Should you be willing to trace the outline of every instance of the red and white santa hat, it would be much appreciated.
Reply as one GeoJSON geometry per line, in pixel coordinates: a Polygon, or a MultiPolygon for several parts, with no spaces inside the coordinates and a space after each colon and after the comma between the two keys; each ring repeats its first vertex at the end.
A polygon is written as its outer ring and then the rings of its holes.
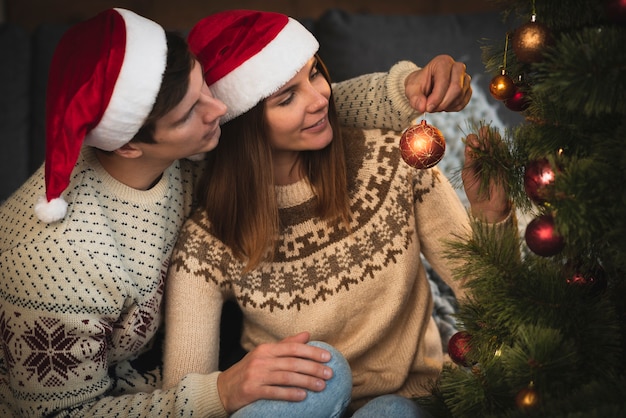
{"type": "Polygon", "coordinates": [[[259,102],[277,91],[295,75],[319,49],[319,43],[315,38],[304,26],[294,19],[280,13],[246,10],[230,10],[211,15],[203,19],[194,26],[188,36],[188,42],[191,50],[198,58],[203,67],[205,79],[213,94],[227,105],[228,111],[221,119],[222,124],[248,111],[259,102]]]}
{"type": "Polygon", "coordinates": [[[141,127],[152,109],[160,88],[167,58],[167,45],[165,32],[161,26],[128,10],[116,8],[107,10],[88,20],[74,26],[65,33],[54,52],[48,77],[46,111],[46,155],[45,166],[46,196],[40,198],[35,207],[36,214],[41,221],[49,223],[62,219],[67,212],[67,204],[62,196],[70,181],[72,171],[77,161],[83,144],[109,151],[117,149],[131,140],[141,127]]]}

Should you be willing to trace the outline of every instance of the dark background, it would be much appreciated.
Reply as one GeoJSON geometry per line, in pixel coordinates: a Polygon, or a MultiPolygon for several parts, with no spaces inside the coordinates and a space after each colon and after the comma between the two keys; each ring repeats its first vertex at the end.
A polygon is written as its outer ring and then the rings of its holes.
{"type": "Polygon", "coordinates": [[[7,21],[19,24],[30,30],[42,22],[55,23],[74,23],[88,18],[102,10],[111,7],[120,7],[127,8],[156,21],[168,29],[188,29],[203,16],[220,10],[240,8],[266,10],[280,12],[298,18],[317,18],[330,8],[341,9],[349,12],[383,14],[407,14],[420,15],[483,12],[498,10],[494,0],[115,0],[4,0],[5,8],[4,14],[7,21]]]}

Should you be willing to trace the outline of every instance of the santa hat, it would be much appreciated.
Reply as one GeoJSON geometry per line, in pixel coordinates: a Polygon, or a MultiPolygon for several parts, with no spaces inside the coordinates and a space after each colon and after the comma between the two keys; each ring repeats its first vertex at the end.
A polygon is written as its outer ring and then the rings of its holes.
{"type": "Polygon", "coordinates": [[[188,42],[191,50],[198,58],[203,67],[205,79],[213,94],[227,105],[227,114],[220,119],[222,124],[248,111],[259,102],[277,91],[296,75],[319,48],[319,43],[311,33],[297,21],[283,14],[268,12],[245,10],[230,10],[211,15],[203,19],[194,26],[188,36],[188,42]]]}
{"type": "Polygon", "coordinates": [[[46,196],[40,198],[34,208],[39,219],[48,223],[63,219],[67,210],[67,204],[61,195],[67,187],[83,143],[108,151],[115,150],[130,141],[141,127],[152,109],[160,88],[167,58],[167,44],[164,29],[156,23],[127,10],[117,8],[107,10],[88,20],[74,26],[65,33],[57,47],[53,56],[49,73],[46,108],[46,153],[45,168],[46,196]]]}

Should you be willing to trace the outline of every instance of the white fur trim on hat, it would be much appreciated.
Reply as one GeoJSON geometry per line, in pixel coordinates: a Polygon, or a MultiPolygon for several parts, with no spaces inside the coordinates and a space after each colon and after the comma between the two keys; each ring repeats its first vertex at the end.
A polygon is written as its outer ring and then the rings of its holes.
{"type": "Polygon", "coordinates": [[[48,202],[45,196],[40,196],[37,201],[34,208],[35,213],[40,220],[46,223],[56,222],[64,217],[66,213],[68,205],[66,201],[61,197],[53,199],[48,202]]]}
{"type": "Polygon", "coordinates": [[[222,124],[244,113],[249,110],[262,100],[276,92],[300,71],[319,49],[319,44],[315,37],[303,26],[293,18],[289,18],[288,22],[272,41],[259,52],[210,86],[214,95],[226,104],[228,111],[221,119],[222,124]]]}
{"type": "Polygon", "coordinates": [[[127,10],[116,8],[126,23],[126,49],[122,66],[114,88],[113,94],[101,120],[96,127],[87,134],[84,143],[107,151],[115,150],[130,141],[142,126],[153,107],[158,93],[161,87],[162,79],[166,67],[167,53],[167,43],[165,33],[162,27],[153,21],[146,19],[127,10]]]}

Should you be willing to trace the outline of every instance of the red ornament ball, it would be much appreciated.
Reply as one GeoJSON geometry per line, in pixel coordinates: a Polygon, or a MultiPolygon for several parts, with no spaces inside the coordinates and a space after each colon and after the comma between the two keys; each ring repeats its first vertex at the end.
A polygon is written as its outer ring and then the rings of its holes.
{"type": "Polygon", "coordinates": [[[516,88],[515,93],[509,98],[504,101],[505,106],[510,110],[518,112],[526,110],[530,106],[530,101],[527,96],[525,92],[517,87],[516,88]]]}
{"type": "Polygon", "coordinates": [[[538,392],[532,384],[527,387],[520,390],[517,394],[515,400],[516,404],[519,409],[526,410],[531,409],[537,406],[540,402],[540,397],[538,392]]]}
{"type": "Polygon", "coordinates": [[[532,63],[541,61],[543,54],[548,46],[553,43],[553,38],[550,29],[545,25],[535,21],[535,16],[533,16],[530,22],[523,24],[514,31],[512,37],[512,47],[518,60],[523,63],[532,63]]]}
{"type": "Polygon", "coordinates": [[[524,184],[525,192],[533,202],[540,204],[546,202],[549,197],[549,191],[555,180],[555,173],[552,169],[550,162],[546,159],[541,159],[532,161],[526,166],[524,174],[524,184]]]}
{"type": "Polygon", "coordinates": [[[502,74],[495,76],[491,81],[489,87],[490,92],[492,96],[497,100],[501,101],[505,101],[513,97],[517,89],[513,80],[509,76],[502,72],[502,74]]]}
{"type": "Polygon", "coordinates": [[[460,331],[452,335],[448,343],[448,353],[451,359],[457,364],[468,367],[469,363],[466,356],[470,349],[471,336],[468,332],[464,331],[460,331]]]}
{"type": "Polygon", "coordinates": [[[446,145],[445,140],[440,130],[422,120],[420,124],[414,125],[405,130],[400,139],[400,149],[403,160],[409,165],[415,168],[422,169],[426,169],[435,166],[443,157],[446,145]]]}
{"type": "Polygon", "coordinates": [[[547,257],[558,254],[564,248],[564,240],[556,231],[553,217],[547,213],[536,218],[529,223],[525,232],[525,239],[527,244],[531,251],[540,256],[547,257]]]}

